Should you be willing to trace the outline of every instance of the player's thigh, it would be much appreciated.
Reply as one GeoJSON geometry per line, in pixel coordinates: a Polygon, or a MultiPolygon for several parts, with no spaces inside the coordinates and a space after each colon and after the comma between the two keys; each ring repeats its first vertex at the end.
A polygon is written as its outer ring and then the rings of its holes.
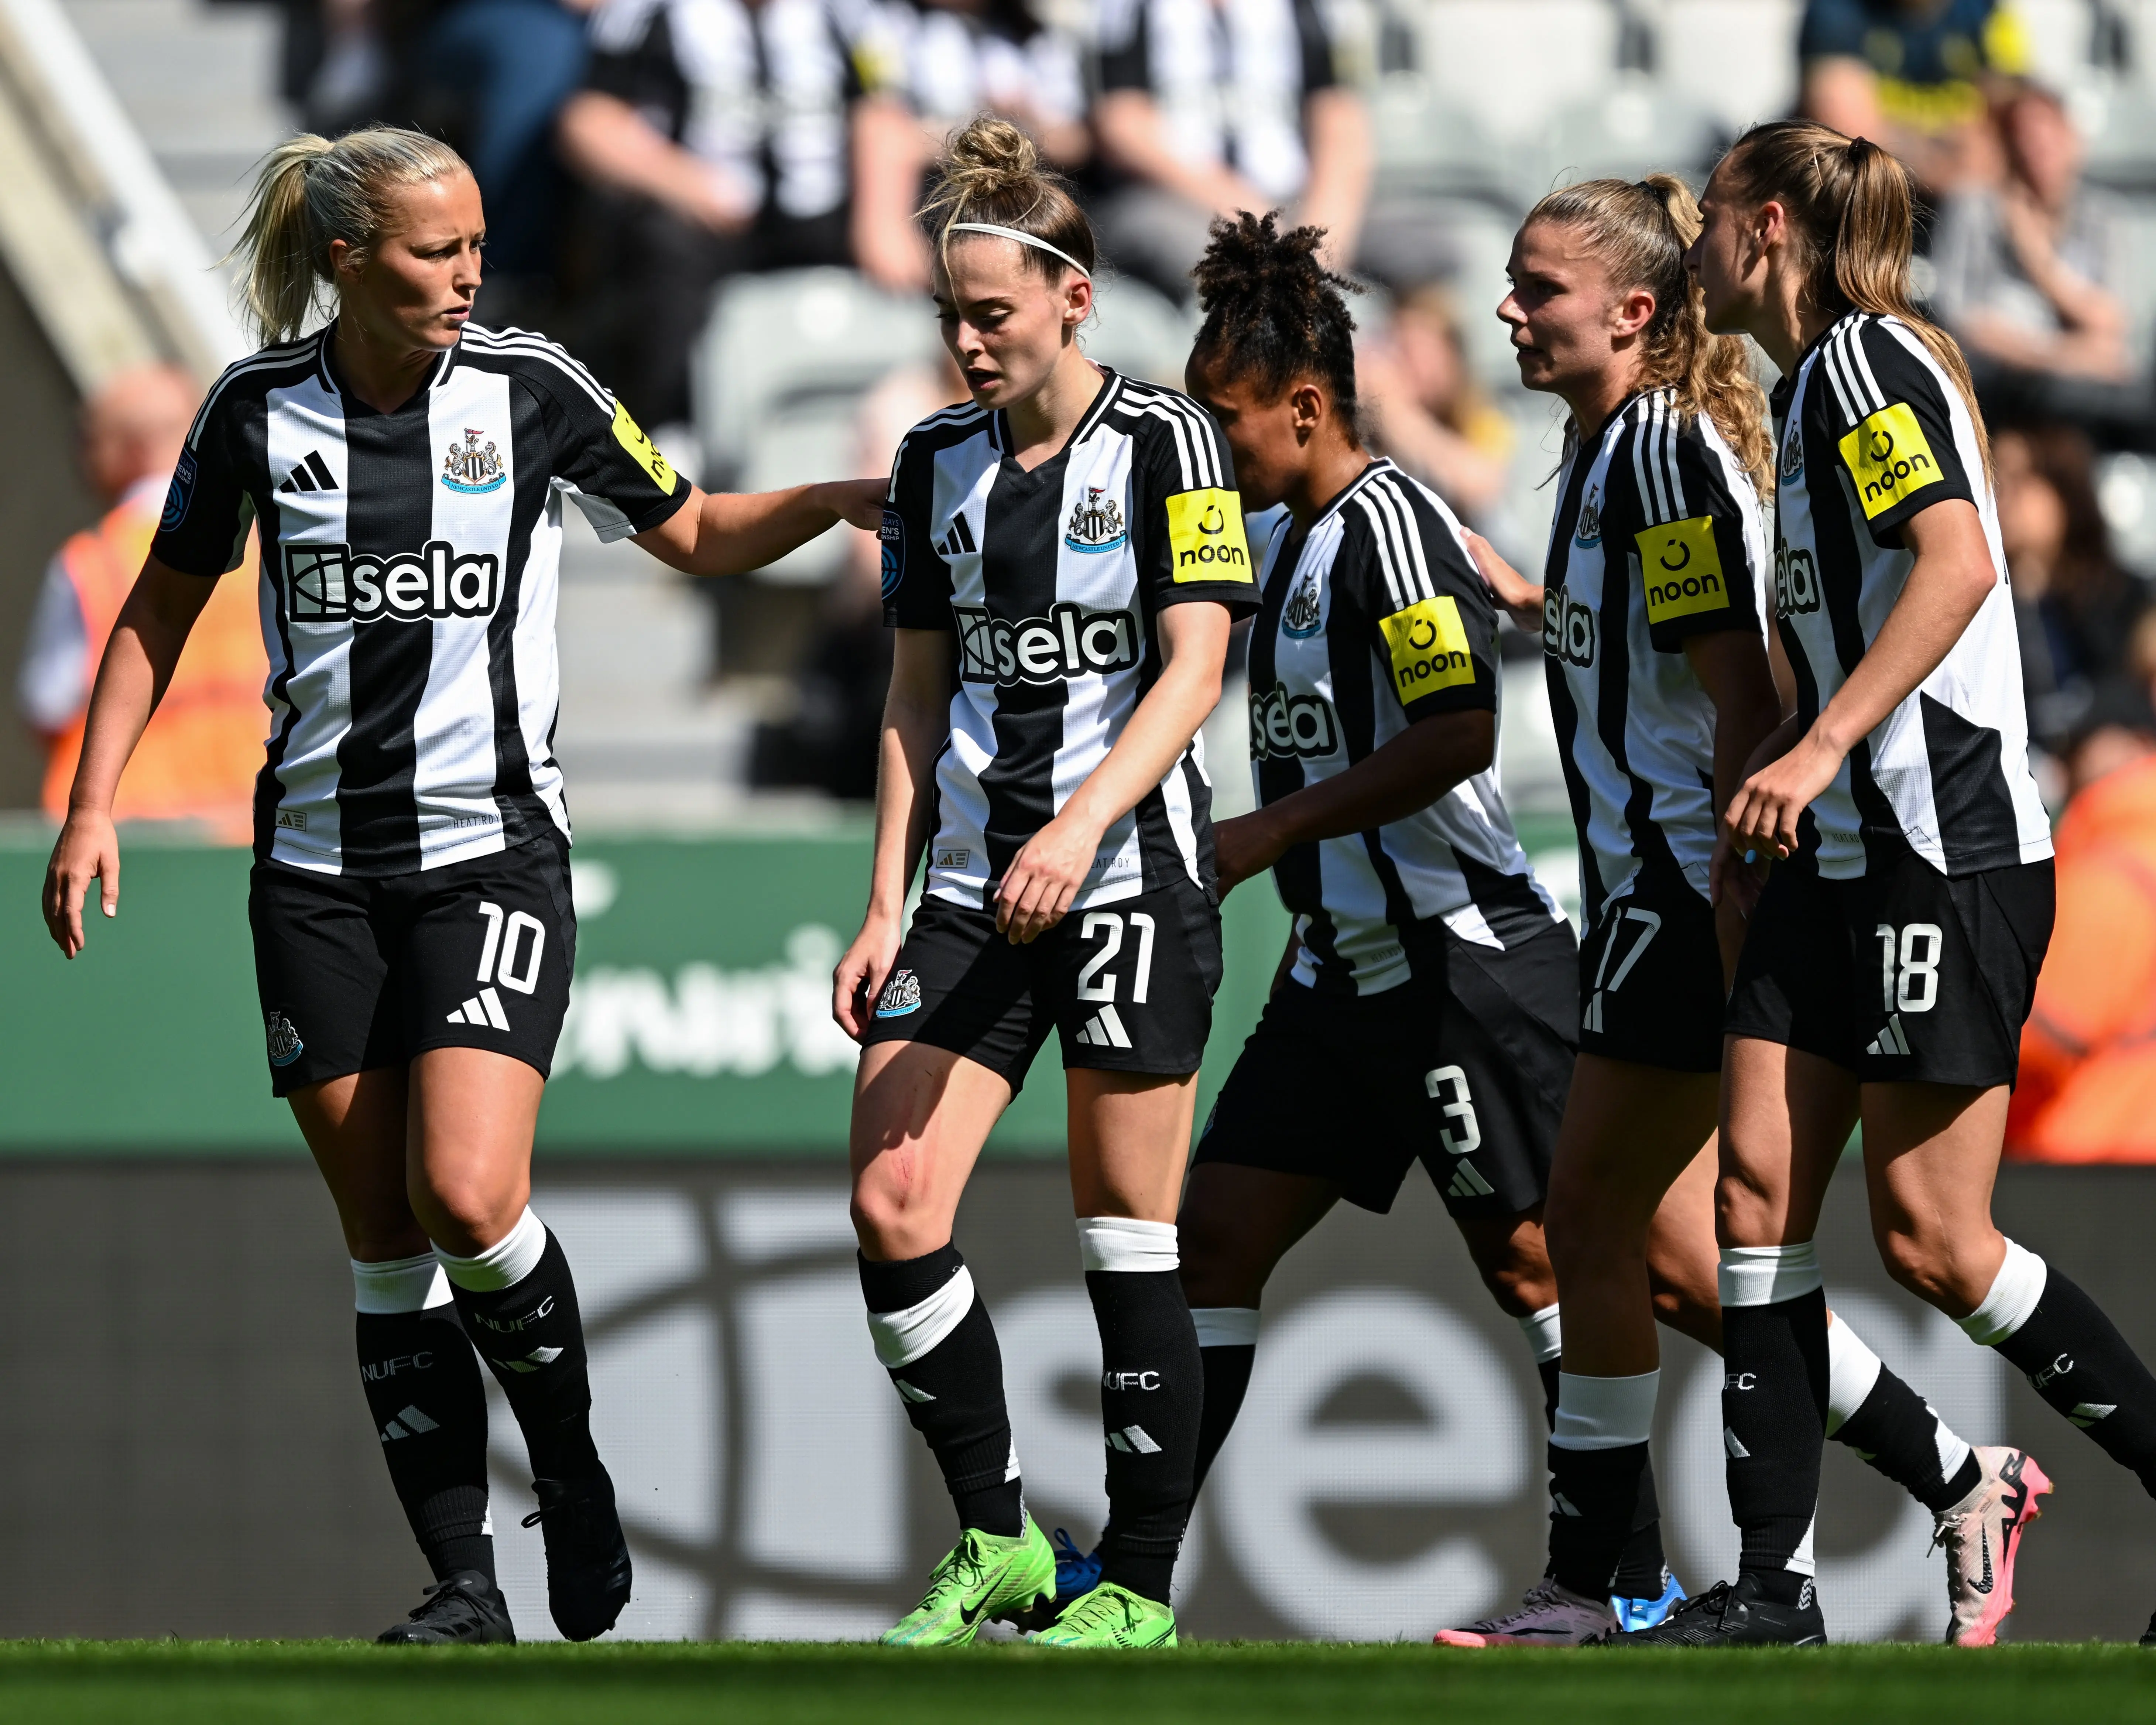
{"type": "Polygon", "coordinates": [[[1649,1286],[1656,1320],[1718,1352],[1722,1343],[1717,1275],[1719,1255],[1715,1229],[1715,1193],[1718,1167],[1718,1139],[1711,1135],[1666,1191],[1649,1226],[1646,1247],[1649,1286]]]}
{"type": "Polygon", "coordinates": [[[1455,1215],[1453,1219],[1476,1271],[1502,1309],[1513,1317],[1527,1317],[1558,1301],[1558,1293],[1544,1233],[1543,1206],[1508,1215],[1455,1215]]]}
{"type": "Polygon", "coordinates": [[[1733,1034],[1727,1041],[1716,1204],[1717,1237],[1724,1246],[1762,1246],[1801,1243],[1814,1238],[1826,1191],[1857,1118],[1859,1104],[1856,1076],[1838,1062],[1779,1041],[1733,1034]]]}
{"type": "Polygon", "coordinates": [[[1163,1075],[1075,1067],[1066,1071],[1070,1173],[1075,1215],[1109,1216],[1164,1223],[1174,1222],[1188,1157],[1196,1094],[1196,1074],[1163,1075]]]}
{"type": "Polygon", "coordinates": [[[1178,1219],[1182,1281],[1193,1307],[1254,1306],[1280,1260],[1331,1210],[1341,1196],[1337,1184],[1321,1177],[1218,1161],[1200,1163],[1191,1170],[1178,1219]]]}
{"type": "Polygon", "coordinates": [[[1002,1076],[962,1054],[921,1041],[886,1041],[864,1048],[856,1078],[850,1138],[853,1216],[862,1251],[873,1260],[897,1261],[922,1255],[948,1242],[957,1204],[987,1137],[1012,1096],[1012,1086],[1002,1076]]]}
{"type": "Polygon", "coordinates": [[[531,1149],[545,1081],[539,1070],[524,1059],[490,1050],[452,1045],[425,1050],[416,1056],[409,1067],[407,1140],[407,1185],[413,1208],[436,1243],[454,1255],[469,1256],[488,1249],[515,1226],[530,1202],[531,1149]]]}
{"type": "Polygon", "coordinates": [[[320,1081],[292,1092],[286,1100],[333,1199],[351,1258],[377,1263],[414,1255],[427,1250],[429,1239],[409,1206],[406,1182],[407,1073],[401,1066],[378,1067],[320,1081]]]}

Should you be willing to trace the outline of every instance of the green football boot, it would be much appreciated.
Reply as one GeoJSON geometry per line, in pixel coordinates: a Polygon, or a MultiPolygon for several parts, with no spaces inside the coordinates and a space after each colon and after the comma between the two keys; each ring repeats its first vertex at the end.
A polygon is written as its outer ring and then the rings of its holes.
{"type": "Polygon", "coordinates": [[[996,1536],[974,1529],[965,1530],[955,1548],[934,1568],[921,1603],[880,1638],[886,1645],[955,1646],[972,1643],[982,1622],[1050,1604],[1055,1592],[1055,1558],[1049,1541],[1029,1516],[1023,1533],[1015,1537],[996,1536]]]}
{"type": "Polygon", "coordinates": [[[1177,1646],[1174,1614],[1168,1606],[1147,1599],[1113,1583],[1102,1583],[1070,1604],[1055,1625],[1029,1638],[1039,1645],[1065,1649],[1142,1649],[1177,1646]]]}

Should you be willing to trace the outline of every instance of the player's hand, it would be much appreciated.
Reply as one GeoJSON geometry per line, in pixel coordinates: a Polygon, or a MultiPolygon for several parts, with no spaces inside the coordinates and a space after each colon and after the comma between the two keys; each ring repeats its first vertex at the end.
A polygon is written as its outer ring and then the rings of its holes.
{"type": "Polygon", "coordinates": [[[1092,869],[1101,834],[1060,815],[1040,829],[1020,850],[999,883],[996,898],[997,927],[1014,945],[1029,944],[1060,922],[1092,869]]]}
{"type": "Polygon", "coordinates": [[[1478,570],[1498,604],[1507,610],[1522,629],[1538,635],[1543,627],[1543,587],[1529,582],[1509,564],[1486,538],[1470,530],[1464,535],[1478,570]]]}
{"type": "Polygon", "coordinates": [[[1223,901],[1235,886],[1271,867],[1289,846],[1262,809],[1219,823],[1214,829],[1218,897],[1223,901]]]}
{"type": "Polygon", "coordinates": [[[839,1027],[858,1044],[865,1032],[873,1004],[880,994],[895,963],[901,942],[899,918],[870,915],[834,968],[832,1016],[839,1027]]]}
{"type": "Polygon", "coordinates": [[[1718,831],[1709,863],[1709,901],[1718,910],[1727,903],[1740,922],[1748,919],[1759,898],[1771,861],[1755,854],[1753,861],[1748,863],[1726,829],[1718,831]]]}
{"type": "Polygon", "coordinates": [[[810,487],[810,498],[819,506],[831,510],[843,522],[872,533],[880,529],[888,484],[885,478],[874,478],[822,482],[810,487]]]}
{"type": "Polygon", "coordinates": [[[1798,822],[1806,808],[1834,782],[1845,757],[1809,732],[1787,752],[1748,775],[1724,815],[1724,828],[1734,852],[1753,860],[1787,859],[1799,848],[1798,822]]]}
{"type": "Polygon", "coordinates": [[[82,914],[91,880],[100,882],[101,910],[107,918],[116,916],[119,897],[120,855],[115,829],[109,815],[78,811],[70,813],[56,842],[45,878],[41,907],[49,932],[64,956],[71,960],[86,944],[82,914]]]}

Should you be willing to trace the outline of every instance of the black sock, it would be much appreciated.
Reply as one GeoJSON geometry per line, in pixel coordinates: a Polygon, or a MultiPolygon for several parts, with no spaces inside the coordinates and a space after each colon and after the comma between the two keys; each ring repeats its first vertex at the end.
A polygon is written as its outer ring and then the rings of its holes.
{"type": "Polygon", "coordinates": [[[455,1302],[469,1337],[501,1384],[525,1440],[534,1477],[572,1482],[589,1479],[602,1470],[588,1425],[591,1402],[587,1354],[572,1276],[557,1239],[547,1230],[544,1250],[535,1268],[517,1284],[497,1290],[475,1291],[452,1283],[455,1302]]]}
{"type": "Polygon", "coordinates": [[[2046,1403],[2085,1430],[2110,1456],[2138,1475],[2146,1490],[2156,1496],[2156,1380],[2099,1307],[2055,1266],[2046,1265],[2045,1287],[2034,1311],[2014,1333],[1994,1344],[1997,1352],[2021,1371],[2046,1403]]]}
{"type": "Polygon", "coordinates": [[[1548,1572],[1560,1585],[1593,1599],[1608,1598],[1640,1502],[1641,1481],[1647,1470],[1649,1445],[1645,1442],[1605,1448],[1577,1449],[1551,1444],[1548,1449],[1552,1506],[1548,1572]]]}
{"type": "Polygon", "coordinates": [[[479,1571],[492,1581],[495,1575],[493,1540],[485,1530],[488,1500],[485,1398],[481,1371],[449,1305],[413,1313],[357,1313],[355,1335],[364,1393],[396,1492],[437,1581],[463,1571],[479,1571]]]}
{"type": "Polygon", "coordinates": [[[1194,1464],[1193,1496],[1201,1490],[1216,1456],[1229,1435],[1246,1394],[1255,1362],[1255,1344],[1215,1344],[1199,1348],[1203,1381],[1203,1396],[1194,1464]]]}
{"type": "Polygon", "coordinates": [[[1023,1493],[1006,1407],[998,1347],[993,1325],[954,1244],[918,1258],[888,1263],[859,1259],[860,1278],[878,1350],[914,1428],[926,1439],[940,1466],[962,1527],[1009,1538],[1024,1531],[1023,1493]]]}
{"type": "Polygon", "coordinates": [[[1882,1475],[1904,1488],[1934,1512],[1943,1511],[1966,1497],[1979,1481],[1981,1471],[1973,1453],[1966,1450],[1951,1477],[1942,1470],[1938,1438],[1943,1422],[1912,1388],[1882,1365],[1872,1387],[1857,1409],[1830,1435],[1882,1475]]]}
{"type": "Polygon", "coordinates": [[[1160,1604],[1168,1604],[1173,1568],[1194,1501],[1204,1371],[1193,1321],[1176,1271],[1087,1271],[1085,1276],[1100,1333],[1104,1368],[1101,1394],[1110,1517],[1101,1541],[1101,1579],[1160,1604]]]}
{"type": "Polygon", "coordinates": [[[1640,1469],[1637,1498],[1630,1527],[1619,1557],[1611,1592],[1631,1599],[1659,1599],[1666,1586],[1668,1574],[1666,1553],[1661,1534],[1658,1497],[1650,1459],[1640,1469]]]}
{"type": "Polygon", "coordinates": [[[1773,1598],[1787,1590],[1794,1604],[1794,1584],[1808,1579],[1789,1568],[1811,1529],[1816,1509],[1829,1378],[1825,1296],[1817,1289],[1770,1304],[1723,1306],[1723,1418],[1730,1508],[1742,1535],[1740,1570],[1759,1572],[1773,1598]]]}
{"type": "Polygon", "coordinates": [[[1537,1371],[1544,1391],[1546,1430],[1554,1430],[1560,1392],[1561,1357],[1537,1363],[1537,1371]]]}

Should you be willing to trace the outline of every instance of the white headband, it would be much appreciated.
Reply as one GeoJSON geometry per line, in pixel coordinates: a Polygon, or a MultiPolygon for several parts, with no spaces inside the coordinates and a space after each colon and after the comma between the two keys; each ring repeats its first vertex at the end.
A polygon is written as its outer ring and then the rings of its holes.
{"type": "Polygon", "coordinates": [[[1006,226],[979,222],[953,222],[947,225],[946,233],[962,231],[980,233],[1006,239],[1044,251],[1061,260],[1090,281],[1091,272],[1062,250],[1038,236],[1006,226]]]}

